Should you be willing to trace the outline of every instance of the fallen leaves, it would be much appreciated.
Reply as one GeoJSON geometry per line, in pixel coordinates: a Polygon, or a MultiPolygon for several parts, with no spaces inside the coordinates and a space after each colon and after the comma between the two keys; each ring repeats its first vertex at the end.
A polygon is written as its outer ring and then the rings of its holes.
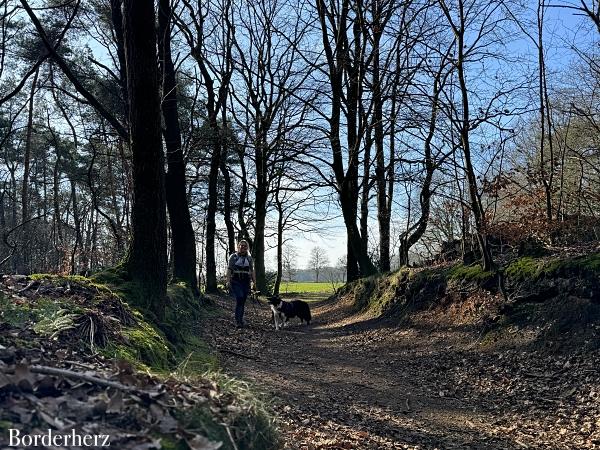
{"type": "Polygon", "coordinates": [[[3,276],[0,285],[2,299],[7,308],[0,311],[0,426],[0,448],[4,445],[6,427],[17,429],[23,434],[43,434],[49,429],[63,434],[75,430],[78,434],[109,435],[111,447],[126,450],[160,449],[166,437],[171,444],[194,450],[214,450],[222,447],[222,442],[209,440],[200,429],[191,429],[182,418],[182,413],[193,408],[204,407],[217,423],[228,423],[242,413],[236,398],[222,391],[214,380],[198,377],[191,381],[170,377],[159,378],[137,371],[126,361],[108,359],[93,351],[95,345],[104,344],[100,337],[103,326],[106,335],[136,321],[117,297],[88,284],[51,277],[37,280],[19,276],[3,276]],[[46,322],[34,321],[30,306],[38,302],[42,293],[49,312],[46,322]],[[77,317],[62,309],[54,308],[53,299],[64,304],[65,295],[85,312],[77,317]],[[86,329],[89,342],[83,344],[69,333],[86,329]]]}
{"type": "Polygon", "coordinates": [[[314,308],[315,326],[311,329],[293,328],[303,333],[274,332],[264,319],[262,311],[248,311],[250,326],[241,333],[219,333],[226,324],[214,321],[205,332],[217,338],[219,346],[257,359],[242,358],[232,353],[222,352],[224,362],[233,372],[255,380],[277,397],[275,407],[287,450],[342,449],[454,449],[475,448],[498,449],[542,448],[563,449],[600,449],[600,351],[573,352],[562,356],[522,349],[503,348],[482,351],[474,344],[480,337],[467,329],[440,326],[440,322],[424,322],[403,328],[383,322],[350,324],[348,316],[335,317],[332,305],[314,308]],[[325,324],[319,323],[324,312],[334,319],[325,324]]]}
{"type": "Polygon", "coordinates": [[[87,426],[102,424],[102,433],[111,435],[111,445],[124,449],[161,448],[155,435],[165,435],[186,441],[191,449],[206,450],[219,448],[220,442],[211,442],[198,432],[184,429],[174,415],[176,410],[183,405],[196,405],[198,391],[206,391],[210,386],[190,387],[177,380],[169,380],[165,383],[145,375],[130,375],[132,384],[127,386],[116,381],[119,377],[119,368],[106,361],[96,360],[96,371],[76,372],[71,368],[54,368],[30,364],[26,359],[12,365],[0,362],[0,421],[10,422],[14,428],[31,432],[36,428],[59,430],[83,429],[87,426]],[[51,376],[40,372],[51,372],[51,376]]]}

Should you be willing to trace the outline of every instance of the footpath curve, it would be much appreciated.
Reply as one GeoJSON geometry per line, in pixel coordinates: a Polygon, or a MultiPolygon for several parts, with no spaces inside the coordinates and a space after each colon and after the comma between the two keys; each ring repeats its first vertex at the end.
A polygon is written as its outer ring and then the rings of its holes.
{"type": "MultiPolygon", "coordinates": [[[[203,333],[219,350],[221,361],[226,371],[249,381],[275,398],[274,407],[286,449],[517,449],[530,448],[563,449],[600,449],[600,354],[553,356],[518,349],[481,349],[477,342],[480,337],[467,327],[440,326],[424,312],[420,320],[404,326],[350,314],[348,305],[327,301],[312,304],[313,323],[309,328],[295,322],[284,330],[275,331],[269,321],[269,309],[265,306],[247,304],[248,327],[236,331],[228,310],[225,317],[212,319],[205,324],[203,333]]],[[[231,311],[233,302],[228,299],[217,299],[219,306],[231,311]]]]}

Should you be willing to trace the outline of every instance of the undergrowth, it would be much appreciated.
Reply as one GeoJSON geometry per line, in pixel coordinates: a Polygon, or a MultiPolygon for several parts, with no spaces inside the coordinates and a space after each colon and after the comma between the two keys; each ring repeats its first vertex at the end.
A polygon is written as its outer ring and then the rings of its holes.
{"type": "MultiPolygon", "coordinates": [[[[76,345],[89,351],[98,352],[108,358],[126,360],[137,369],[165,379],[171,377],[189,381],[191,385],[211,383],[215,389],[230,400],[226,418],[216,416],[212,410],[209,401],[181,409],[176,414],[186,425],[202,430],[209,439],[223,442],[222,449],[249,448],[264,449],[279,448],[272,416],[268,409],[266,400],[249,384],[223,375],[220,371],[216,353],[198,336],[202,321],[209,320],[222,313],[215,307],[202,304],[184,283],[176,283],[168,286],[164,321],[158,323],[152,315],[134,307],[140,304],[135,283],[127,279],[123,270],[119,267],[97,274],[90,278],[36,274],[28,279],[59,287],[56,292],[70,292],[73,285],[75,293],[56,295],[52,297],[31,297],[21,300],[0,294],[0,321],[17,328],[29,327],[43,339],[63,339],[66,345],[76,345]],[[105,330],[106,339],[96,343],[80,330],[88,330],[90,321],[94,331],[105,330]]],[[[187,444],[172,439],[168,436],[159,436],[164,449],[188,449],[187,444]]]]}
{"type": "Polygon", "coordinates": [[[472,302],[478,302],[477,314],[469,316],[469,320],[479,321],[485,340],[508,329],[528,327],[537,338],[532,345],[565,347],[580,345],[592,349],[594,338],[600,347],[600,342],[597,338],[600,330],[600,252],[583,256],[571,257],[521,257],[510,262],[502,269],[503,277],[495,271],[484,271],[478,264],[466,266],[461,264],[429,268],[402,268],[390,274],[378,275],[352,282],[339,291],[338,297],[350,297],[356,311],[365,312],[395,320],[404,320],[410,312],[434,309],[445,315],[457,314],[457,320],[465,320],[461,313],[472,311],[472,302]]]}

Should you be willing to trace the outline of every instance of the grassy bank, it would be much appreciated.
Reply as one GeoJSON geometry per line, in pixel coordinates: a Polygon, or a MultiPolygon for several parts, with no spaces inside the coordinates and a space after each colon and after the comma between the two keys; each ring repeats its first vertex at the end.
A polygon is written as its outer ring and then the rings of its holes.
{"type": "MultiPolygon", "coordinates": [[[[153,406],[153,413],[160,412],[155,426],[150,424],[153,439],[158,439],[164,449],[186,449],[195,448],[190,436],[220,444],[223,449],[246,448],[278,448],[278,442],[267,400],[250,385],[221,373],[216,352],[198,338],[202,323],[222,313],[216,308],[200,304],[184,284],[169,285],[165,320],[158,324],[153,317],[135,308],[136,286],[122,278],[114,269],[91,278],[58,276],[41,274],[29,277],[4,277],[0,293],[0,329],[7,331],[0,339],[0,349],[18,349],[23,360],[36,360],[53,353],[70,355],[68,359],[92,367],[99,373],[109,373],[114,370],[128,372],[132,382],[162,386],[165,394],[177,399],[185,393],[186,401],[161,413],[164,402],[153,406]],[[181,430],[192,430],[174,434],[165,432],[167,422],[181,430]],[[153,381],[142,381],[149,376],[153,381]]],[[[95,421],[117,420],[111,415],[103,413],[95,421]]],[[[9,415],[0,419],[7,423],[19,419],[9,415]]],[[[43,425],[33,420],[31,426],[43,425]]],[[[63,365],[64,357],[56,362],[63,365]]],[[[128,431],[119,429],[116,434],[128,431]]],[[[130,414],[138,416],[135,409],[130,414]]]]}
{"type": "Polygon", "coordinates": [[[528,345],[568,349],[596,348],[600,343],[600,253],[573,257],[554,256],[534,258],[530,257],[516,258],[499,271],[485,272],[477,265],[466,266],[458,264],[427,268],[403,268],[390,274],[373,276],[350,283],[339,291],[337,296],[353,304],[356,311],[398,322],[407,321],[420,312],[436,313],[440,323],[468,326],[486,336],[485,342],[501,341],[507,332],[515,336],[529,336],[528,345]]]}

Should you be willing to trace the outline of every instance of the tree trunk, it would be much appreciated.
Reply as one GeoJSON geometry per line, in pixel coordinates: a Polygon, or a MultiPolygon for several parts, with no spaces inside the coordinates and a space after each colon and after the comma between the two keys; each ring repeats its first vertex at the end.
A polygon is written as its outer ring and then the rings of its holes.
{"type": "Polygon", "coordinates": [[[231,178],[228,170],[225,164],[225,158],[222,158],[220,169],[224,182],[223,213],[227,231],[228,253],[229,254],[235,253],[236,249],[235,229],[234,224],[231,218],[232,211],[231,204],[231,178]]]}
{"type": "Polygon", "coordinates": [[[71,275],[75,275],[77,272],[76,257],[77,251],[80,251],[81,243],[82,239],[81,234],[81,222],[78,205],[76,193],[76,187],[75,183],[73,179],[71,179],[70,182],[72,202],[74,220],[76,236],[74,245],[71,253],[70,264],[71,264],[70,271],[71,275]]]}
{"type": "MultiPolygon", "coordinates": [[[[206,282],[205,289],[207,293],[217,293],[216,259],[215,250],[216,224],[216,217],[218,198],[218,191],[217,187],[220,163],[220,154],[221,146],[216,136],[212,146],[213,150],[210,163],[208,189],[208,202],[206,220],[206,252],[205,256],[206,260],[206,282]]],[[[215,121],[213,129],[218,129],[215,121]]]]}
{"type": "MultiPolygon", "coordinates": [[[[347,234],[347,281],[355,280],[360,276],[368,276],[377,272],[361,244],[362,239],[357,224],[358,184],[358,147],[359,143],[356,126],[356,119],[359,97],[359,70],[353,62],[346,33],[350,1],[344,0],[337,11],[328,10],[324,0],[317,0],[317,6],[325,55],[327,59],[331,89],[331,115],[328,120],[330,128],[329,138],[332,151],[332,166],[347,234]],[[347,127],[347,158],[344,157],[340,139],[340,128],[343,97],[346,101],[347,127]],[[334,48],[330,41],[328,31],[330,25],[339,30],[334,48]],[[344,96],[344,73],[346,73],[349,81],[348,91],[344,96]],[[347,169],[344,170],[344,159],[347,159],[347,169]],[[335,17],[336,23],[331,23],[335,17]]],[[[355,38],[355,55],[360,55],[360,25],[357,20],[352,28],[355,38]]]]}
{"type": "Polygon", "coordinates": [[[369,203],[372,184],[370,179],[371,165],[371,155],[372,139],[370,131],[368,131],[365,141],[365,145],[363,159],[363,172],[362,187],[360,203],[360,217],[359,221],[360,225],[361,245],[361,252],[368,253],[368,245],[369,225],[368,221],[369,213],[369,203]]]}
{"type": "Polygon", "coordinates": [[[547,92],[546,79],[546,69],[544,55],[543,37],[544,13],[546,5],[544,0],[539,0],[537,10],[537,25],[538,39],[537,43],[538,55],[538,80],[539,98],[540,124],[540,173],[545,195],[547,226],[551,225],[553,216],[552,191],[554,168],[554,155],[552,137],[551,120],[549,108],[549,100],[547,92]],[[550,154],[548,159],[550,168],[548,175],[546,168],[545,142],[546,136],[546,125],[548,126],[547,135],[550,154]]]}
{"type": "MultiPolygon", "coordinates": [[[[373,92],[374,114],[374,139],[376,155],[376,167],[375,172],[377,188],[377,214],[379,230],[379,270],[387,273],[390,269],[390,225],[391,215],[388,209],[387,187],[384,152],[383,111],[383,103],[381,91],[380,68],[380,54],[379,45],[381,33],[377,31],[374,31],[373,42],[373,92]]],[[[379,25],[375,23],[376,30],[380,29],[379,25]]],[[[374,2],[373,7],[375,12],[376,1],[374,2]]]]}
{"type": "Polygon", "coordinates": [[[460,136],[463,153],[471,206],[475,222],[478,243],[481,254],[481,263],[484,271],[492,270],[493,262],[487,241],[485,215],[479,194],[476,176],[472,162],[470,147],[470,138],[469,134],[470,126],[469,100],[464,71],[464,18],[463,4],[461,2],[459,6],[460,10],[462,32],[458,33],[457,45],[458,49],[458,60],[456,66],[458,74],[462,104],[462,114],[460,126],[460,136]]]}
{"type": "Polygon", "coordinates": [[[443,63],[440,63],[440,67],[434,79],[433,91],[429,126],[427,135],[424,144],[424,156],[425,174],[419,198],[420,206],[420,216],[415,225],[406,230],[400,238],[400,247],[399,251],[400,265],[409,265],[409,250],[423,235],[427,228],[430,212],[430,202],[432,194],[431,185],[435,169],[435,163],[432,153],[431,145],[437,126],[437,118],[442,79],[443,63]]]}
{"type": "Polygon", "coordinates": [[[278,190],[275,194],[275,199],[277,207],[278,218],[277,233],[277,273],[273,291],[273,295],[279,295],[283,271],[283,242],[284,220],[284,214],[282,202],[278,196],[278,190]]]}
{"type": "Polygon", "coordinates": [[[57,148],[55,148],[56,152],[56,160],[54,165],[53,176],[53,219],[54,225],[53,225],[55,236],[54,241],[54,245],[56,253],[56,267],[57,271],[60,271],[64,256],[64,242],[62,230],[60,206],[59,198],[61,157],[61,151],[57,148]]]}
{"type": "Polygon", "coordinates": [[[169,214],[171,230],[171,245],[173,257],[173,279],[184,281],[192,290],[195,296],[200,295],[196,273],[196,258],[195,237],[187,201],[185,173],[185,166],[181,142],[181,135],[178,112],[176,76],[171,54],[171,29],[170,25],[172,13],[169,0],[159,0],[159,18],[158,37],[159,59],[162,63],[162,90],[163,94],[162,111],[164,122],[163,134],[167,153],[167,170],[165,181],[167,206],[169,214]]]}
{"type": "Polygon", "coordinates": [[[36,70],[31,87],[29,101],[29,107],[27,125],[25,147],[24,159],[23,178],[21,194],[21,200],[22,212],[21,219],[23,224],[21,232],[21,253],[22,257],[18,271],[21,273],[28,274],[30,270],[30,266],[31,250],[28,245],[28,240],[30,236],[29,228],[29,186],[30,166],[33,126],[34,99],[39,70],[36,70]]]}
{"type": "Polygon", "coordinates": [[[227,113],[224,107],[221,112],[222,116],[223,130],[223,139],[221,139],[222,151],[220,169],[224,184],[223,212],[227,233],[227,246],[228,244],[227,256],[235,252],[236,250],[235,227],[231,217],[232,216],[231,199],[231,179],[227,164],[230,153],[229,144],[229,131],[227,123],[227,113]]]}
{"type": "Polygon", "coordinates": [[[133,0],[124,0],[124,36],[128,86],[129,105],[130,141],[132,156],[133,180],[132,233],[131,241],[125,263],[128,273],[138,285],[141,306],[154,313],[159,320],[163,318],[166,295],[167,269],[166,208],[164,166],[164,157],[162,148],[158,74],[156,48],[155,15],[153,2],[141,2],[133,0]]]}
{"type": "Polygon", "coordinates": [[[245,216],[245,206],[247,201],[248,191],[247,172],[244,160],[244,151],[240,150],[238,154],[241,173],[241,183],[239,200],[237,212],[238,223],[240,230],[238,240],[243,239],[247,240],[250,248],[253,248],[253,240],[251,239],[249,234],[245,216]]]}
{"type": "Polygon", "coordinates": [[[255,153],[257,185],[255,195],[255,226],[254,241],[252,251],[254,259],[254,265],[256,273],[257,289],[262,292],[267,292],[267,286],[265,272],[265,264],[264,259],[265,243],[264,239],[265,231],[267,204],[268,199],[267,188],[266,159],[266,140],[263,135],[264,131],[257,127],[256,131],[260,133],[257,140],[255,153]]]}
{"type": "Polygon", "coordinates": [[[121,8],[122,0],[110,0],[112,25],[113,25],[115,40],[117,51],[117,56],[119,64],[119,85],[121,92],[124,108],[124,112],[125,120],[128,120],[129,112],[127,85],[127,79],[123,29],[123,18],[121,8]]]}

